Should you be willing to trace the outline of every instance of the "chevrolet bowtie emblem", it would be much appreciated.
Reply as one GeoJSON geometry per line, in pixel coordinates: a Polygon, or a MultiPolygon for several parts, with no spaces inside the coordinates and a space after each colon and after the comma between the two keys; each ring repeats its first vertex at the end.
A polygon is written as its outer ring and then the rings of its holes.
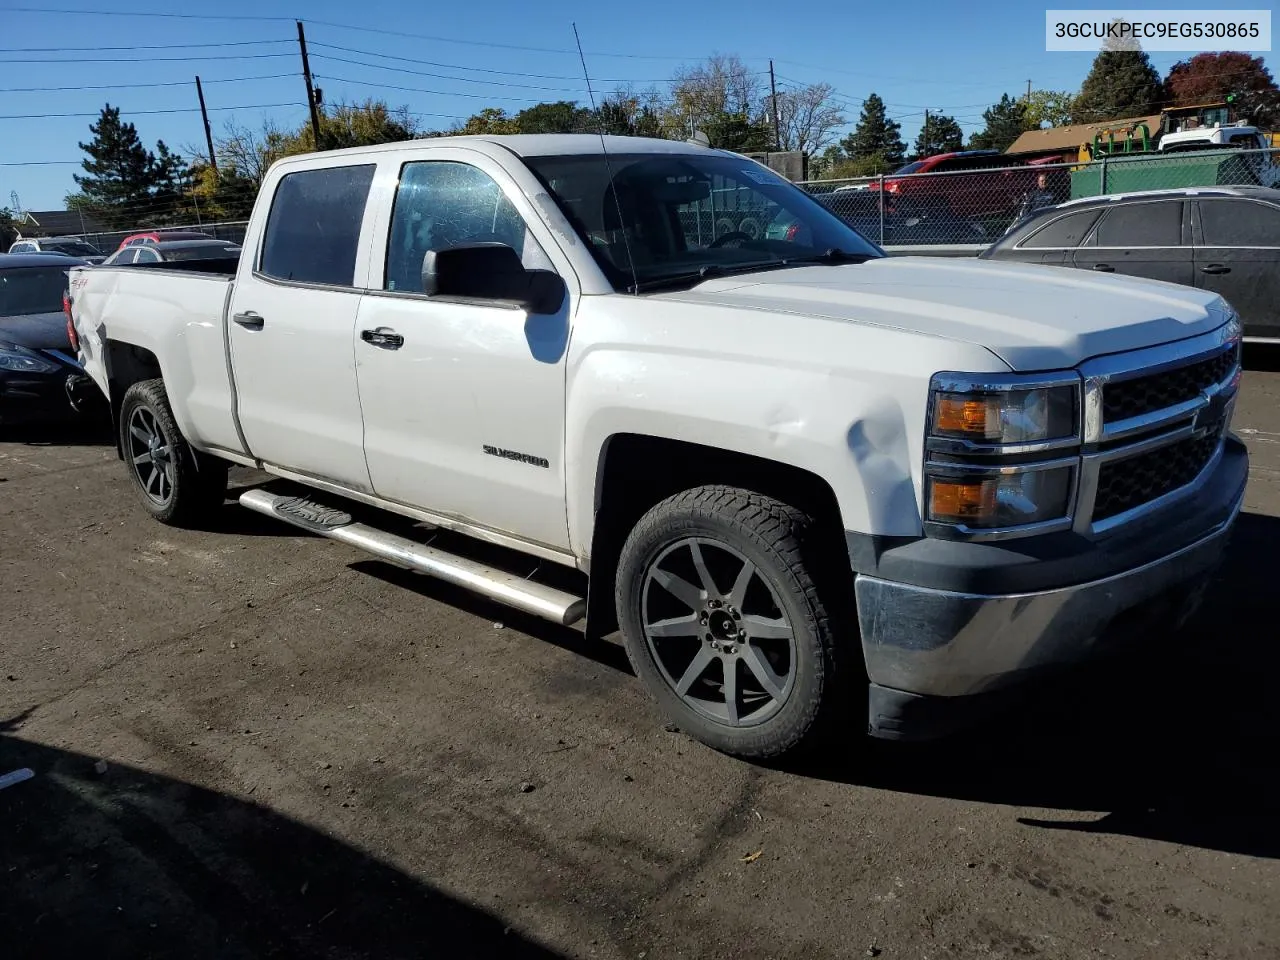
{"type": "Polygon", "coordinates": [[[1197,439],[1220,432],[1230,398],[1222,391],[1217,391],[1210,393],[1206,391],[1202,394],[1207,404],[1198,411],[1193,421],[1193,436],[1197,439]]]}

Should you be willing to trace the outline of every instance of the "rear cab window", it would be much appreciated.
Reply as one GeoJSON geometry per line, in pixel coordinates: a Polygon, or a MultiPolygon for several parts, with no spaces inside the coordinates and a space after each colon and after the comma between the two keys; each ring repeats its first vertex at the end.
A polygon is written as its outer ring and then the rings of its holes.
{"type": "Polygon", "coordinates": [[[355,286],[355,270],[362,224],[376,165],[371,163],[301,170],[286,174],[278,183],[265,226],[257,272],[265,277],[285,282],[347,287],[355,286]]]}

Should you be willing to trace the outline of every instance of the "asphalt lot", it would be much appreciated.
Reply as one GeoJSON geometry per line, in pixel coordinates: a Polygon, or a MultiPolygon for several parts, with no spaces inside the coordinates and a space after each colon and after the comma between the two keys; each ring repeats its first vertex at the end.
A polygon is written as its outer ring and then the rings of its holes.
{"type": "Polygon", "coordinates": [[[1280,528],[1280,375],[1273,357],[1251,358],[1235,425],[1254,455],[1246,506],[1220,578],[1195,622],[1125,659],[1094,666],[1043,691],[1026,710],[944,745],[849,752],[787,768],[758,767],[719,755],[664,727],[616,647],[543,624],[229,505],[217,531],[170,530],[143,517],[111,448],[76,437],[0,443],[0,772],[30,766],[36,777],[0,792],[0,954],[16,958],[451,957],[455,956],[817,958],[1274,958],[1280,955],[1280,662],[1273,595],[1280,528]]]}

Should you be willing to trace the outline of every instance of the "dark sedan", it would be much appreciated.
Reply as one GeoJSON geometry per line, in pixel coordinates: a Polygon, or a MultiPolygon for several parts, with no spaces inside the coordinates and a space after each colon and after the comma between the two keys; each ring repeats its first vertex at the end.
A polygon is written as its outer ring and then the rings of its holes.
{"type": "Polygon", "coordinates": [[[1006,235],[981,254],[982,258],[1048,264],[1169,281],[1220,293],[1240,315],[1246,340],[1280,342],[1280,189],[1227,186],[1163,190],[1089,198],[1043,209],[1016,223],[1006,235]]]}
{"type": "Polygon", "coordinates": [[[63,303],[70,267],[87,265],[84,261],[60,255],[32,254],[0,254],[0,426],[38,421],[72,419],[80,412],[95,409],[102,396],[76,360],[69,337],[63,303]]]}

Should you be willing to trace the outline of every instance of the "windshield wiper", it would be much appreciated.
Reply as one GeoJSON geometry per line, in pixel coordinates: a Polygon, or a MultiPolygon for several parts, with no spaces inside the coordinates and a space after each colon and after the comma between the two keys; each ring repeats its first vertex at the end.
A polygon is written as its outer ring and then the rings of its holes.
{"type": "Polygon", "coordinates": [[[867,254],[854,254],[832,247],[823,253],[781,259],[740,264],[707,264],[694,271],[689,271],[641,281],[629,287],[629,292],[636,293],[661,289],[675,289],[692,286],[710,279],[768,270],[780,269],[814,263],[819,263],[835,265],[865,262],[873,257],[867,254]]]}
{"type": "Polygon", "coordinates": [[[689,286],[711,279],[764,270],[781,268],[790,265],[787,260],[772,260],[733,265],[711,264],[704,265],[696,270],[678,273],[641,281],[628,288],[630,292],[637,293],[651,290],[689,286]]]}
{"type": "Polygon", "coordinates": [[[855,263],[863,263],[875,257],[870,254],[849,253],[839,248],[833,247],[820,254],[788,258],[785,262],[793,264],[802,263],[818,263],[836,265],[855,263]]]}

